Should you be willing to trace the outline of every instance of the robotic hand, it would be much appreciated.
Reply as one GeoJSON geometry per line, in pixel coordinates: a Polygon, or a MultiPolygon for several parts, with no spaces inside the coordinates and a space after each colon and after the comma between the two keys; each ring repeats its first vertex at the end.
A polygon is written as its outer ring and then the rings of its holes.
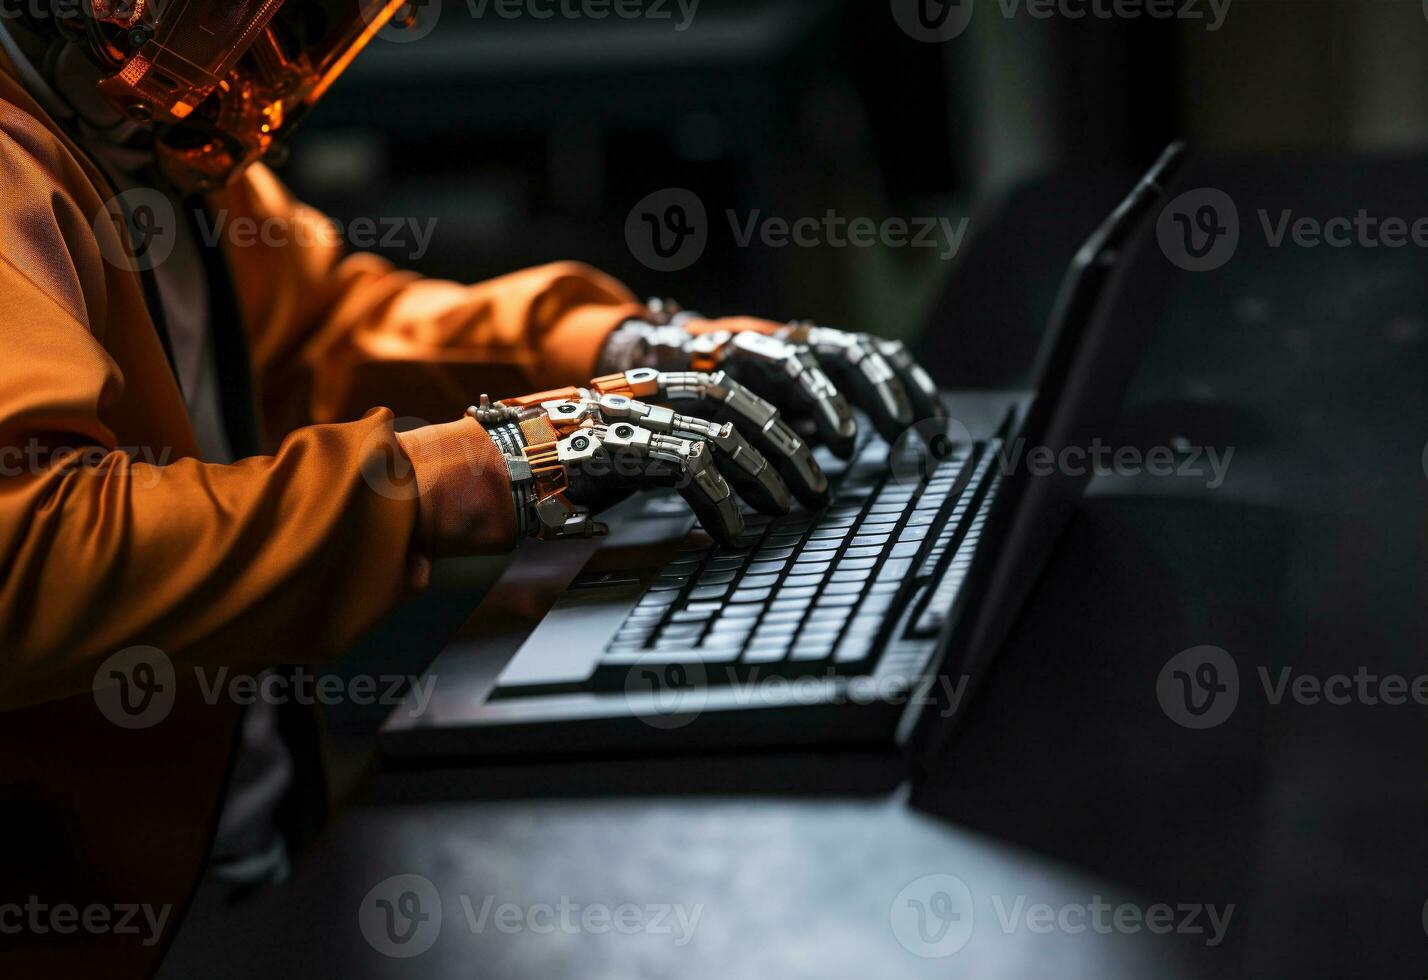
{"type": "Polygon", "coordinates": [[[865,411],[884,439],[891,443],[917,421],[946,417],[934,383],[900,342],[806,324],[777,325],[743,317],[710,322],[667,301],[651,301],[651,320],[627,322],[610,337],[602,357],[602,368],[609,371],[646,364],[665,370],[723,371],[772,399],[795,423],[812,430],[841,458],[850,457],[857,429],[849,403],[838,386],[847,390],[856,404],[865,411]]]}
{"type": "Polygon", "coordinates": [[[607,531],[592,517],[645,486],[675,486],[688,502],[707,531],[722,543],[738,546],[744,542],[744,522],[733,495],[735,491],[758,510],[775,516],[789,512],[791,494],[811,509],[827,505],[828,485],[808,446],[782,419],[778,410],[721,371],[664,373],[651,369],[638,369],[595,379],[588,388],[568,388],[493,403],[485,396],[466,413],[483,424],[507,459],[520,534],[543,538],[590,537],[607,531]],[[689,404],[707,417],[687,415],[643,399],[689,404]]]}

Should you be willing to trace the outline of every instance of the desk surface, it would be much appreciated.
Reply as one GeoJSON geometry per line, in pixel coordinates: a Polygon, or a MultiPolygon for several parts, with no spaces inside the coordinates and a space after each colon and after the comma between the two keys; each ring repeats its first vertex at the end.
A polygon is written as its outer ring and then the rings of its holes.
{"type": "Polygon", "coordinates": [[[1236,449],[1224,482],[1146,476],[1099,479],[1056,553],[1023,621],[951,745],[915,789],[868,797],[771,795],[384,802],[380,776],[372,798],[343,815],[285,888],[242,904],[220,926],[184,930],[175,959],[203,963],[205,976],[467,977],[799,977],[1420,975],[1427,960],[1422,707],[1273,703],[1259,676],[1423,673],[1425,365],[1428,335],[1428,259],[1420,249],[1270,247],[1256,213],[1422,215],[1428,197],[1423,159],[1235,162],[1197,170],[1198,183],[1225,189],[1238,203],[1243,233],[1237,256],[1218,272],[1183,276],[1128,402],[1118,442],[1148,447],[1178,439],[1236,449]],[[1156,703],[1156,679],[1172,654],[1203,643],[1225,648],[1240,668],[1240,703],[1226,723],[1202,732],[1176,726],[1156,703]],[[358,908],[392,875],[421,875],[440,897],[443,924],[430,950],[409,960],[385,956],[366,940],[358,908]],[[1173,907],[1174,933],[1159,936],[1097,906],[1173,907]],[[629,936],[601,923],[565,929],[560,902],[623,914],[629,936]],[[1220,944],[1207,911],[1187,924],[1184,905],[1235,906],[1220,944]],[[700,916],[682,946],[678,913],[700,916]],[[658,929],[650,905],[669,907],[658,929]]]}

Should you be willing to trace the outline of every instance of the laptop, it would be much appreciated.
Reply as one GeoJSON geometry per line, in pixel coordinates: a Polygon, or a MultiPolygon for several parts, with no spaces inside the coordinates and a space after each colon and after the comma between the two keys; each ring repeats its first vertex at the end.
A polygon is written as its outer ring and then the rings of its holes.
{"type": "Polygon", "coordinates": [[[846,462],[818,453],[834,491],[828,509],[776,517],[745,513],[754,542],[742,549],[720,546],[694,524],[683,501],[668,491],[640,495],[608,513],[609,537],[587,544],[528,542],[462,631],[383,726],[378,745],[388,762],[416,764],[852,745],[933,744],[952,728],[1024,603],[1091,474],[1033,472],[1019,457],[1032,447],[1087,446],[1096,435],[1106,439],[1150,331],[1150,318],[1118,323],[1107,314],[1136,254],[1153,245],[1152,215],[1185,154],[1175,143],[1081,247],[1062,282],[1030,389],[945,393],[952,422],[918,427],[891,447],[864,424],[854,456],[846,462]]]}

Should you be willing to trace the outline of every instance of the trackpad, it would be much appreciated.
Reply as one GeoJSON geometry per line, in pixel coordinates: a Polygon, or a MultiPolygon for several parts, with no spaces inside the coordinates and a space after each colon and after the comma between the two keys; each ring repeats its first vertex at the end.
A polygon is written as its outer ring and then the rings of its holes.
{"type": "Polygon", "coordinates": [[[621,582],[584,587],[574,586],[563,594],[504,669],[497,682],[497,691],[503,688],[579,684],[591,677],[602,653],[636,604],[645,588],[637,579],[621,582]]]}

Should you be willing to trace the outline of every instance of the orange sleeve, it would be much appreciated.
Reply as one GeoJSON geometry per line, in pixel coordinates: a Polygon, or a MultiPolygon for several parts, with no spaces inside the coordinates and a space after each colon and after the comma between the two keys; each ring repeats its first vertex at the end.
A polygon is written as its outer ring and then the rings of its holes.
{"type": "Polygon", "coordinates": [[[398,415],[439,422],[456,417],[483,392],[495,398],[583,382],[594,376],[599,353],[608,334],[626,320],[648,312],[619,281],[577,262],[557,262],[470,286],[422,278],[369,253],[347,254],[327,217],[297,202],[271,171],[261,165],[250,168],[234,186],[210,198],[209,229],[221,240],[233,274],[251,346],[264,430],[270,440],[300,424],[348,419],[374,404],[391,406],[398,415]]]}
{"type": "Polygon", "coordinates": [[[272,455],[219,466],[192,459],[192,434],[146,314],[136,277],[103,261],[99,241],[114,230],[93,220],[99,206],[95,188],[48,133],[0,102],[0,184],[6,192],[0,215],[0,432],[0,711],[88,690],[99,662],[117,650],[139,643],[161,647],[179,664],[257,668],[280,662],[321,660],[340,654],[421,577],[427,557],[451,551],[501,550],[512,545],[515,531],[505,467],[485,431],[471,420],[425,433],[396,435],[390,411],[378,409],[351,423],[309,426],[292,433],[272,455]]]}

